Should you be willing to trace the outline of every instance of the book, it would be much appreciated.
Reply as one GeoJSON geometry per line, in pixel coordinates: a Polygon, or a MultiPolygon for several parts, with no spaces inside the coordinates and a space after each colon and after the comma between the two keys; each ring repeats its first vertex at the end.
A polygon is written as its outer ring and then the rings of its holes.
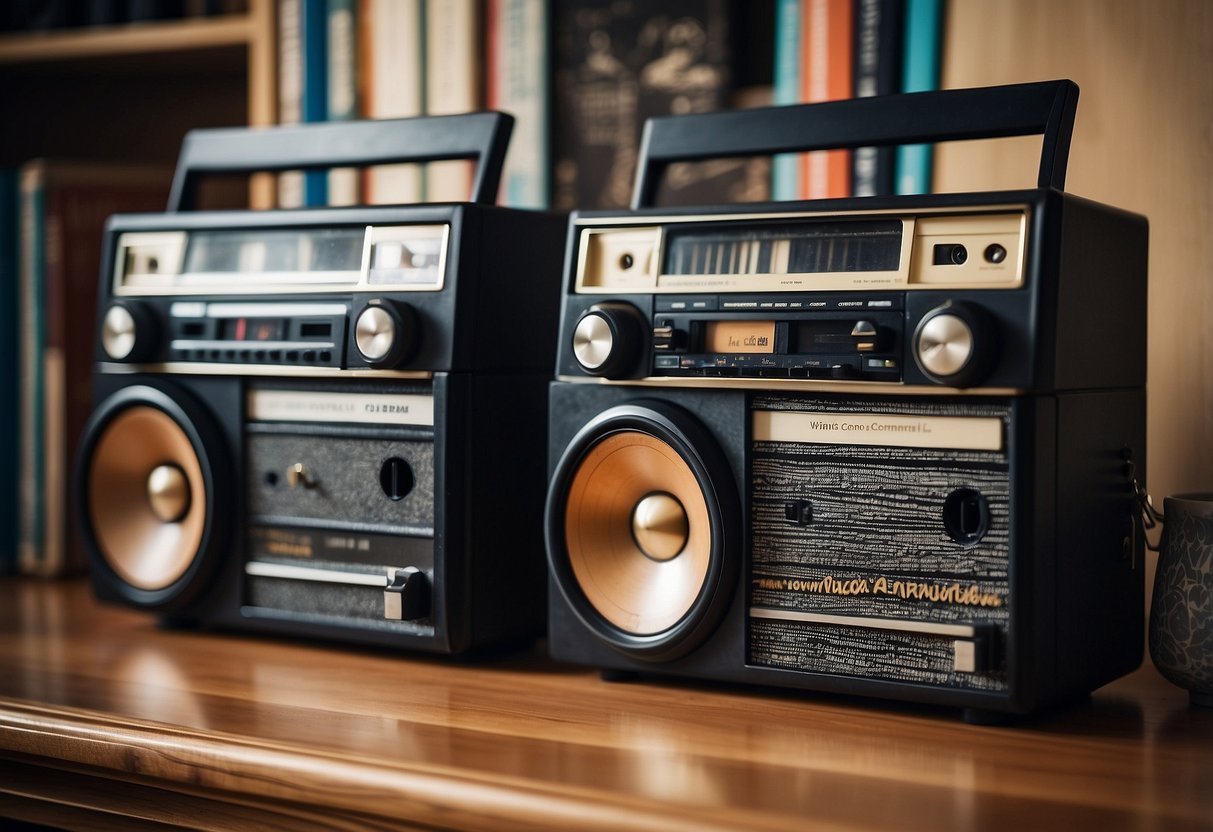
{"type": "MultiPolygon", "coordinates": [[[[0,575],[12,573],[16,565],[18,537],[17,530],[17,478],[12,474],[19,469],[17,362],[10,359],[0,366],[0,469],[6,473],[0,477],[0,575]]],[[[19,209],[17,170],[0,167],[0,355],[17,356],[18,308],[17,302],[19,209]]]]}
{"type": "MultiPolygon", "coordinates": [[[[357,41],[356,0],[328,0],[327,113],[329,121],[353,120],[358,117],[357,41]]],[[[328,172],[328,204],[336,206],[356,205],[361,201],[360,172],[354,168],[336,168],[328,172]]]]}
{"type": "MultiPolygon", "coordinates": [[[[801,49],[802,69],[801,96],[806,103],[816,103],[844,99],[852,97],[853,12],[851,0],[807,0],[803,9],[801,49]]],[[[849,150],[812,151],[806,155],[802,169],[803,183],[802,196],[807,199],[849,197],[851,189],[851,154],[849,150]]]]}
{"type": "MultiPolygon", "coordinates": [[[[623,207],[629,205],[644,120],[653,116],[714,111],[726,107],[730,97],[732,52],[730,6],[725,0],[669,0],[660,4],[618,3],[606,5],[585,0],[554,0],[552,17],[554,45],[553,154],[552,205],[558,210],[623,207]]],[[[658,191],[659,204],[710,204],[731,201],[730,192],[747,179],[747,160],[727,159],[703,163],[671,165],[658,191]]]]}
{"type": "Polygon", "coordinates": [[[78,438],[91,411],[90,382],[95,343],[96,303],[103,225],[113,213],[162,210],[168,194],[172,170],[111,164],[90,164],[37,160],[23,166],[20,173],[20,331],[19,364],[20,438],[19,567],[24,573],[48,575],[81,570],[86,560],[74,526],[75,506],[70,485],[78,438]]]}
{"type": "MultiPolygon", "coordinates": [[[[854,54],[854,97],[868,97],[894,94],[900,91],[904,0],[856,0],[854,54]]],[[[891,147],[858,147],[852,153],[852,195],[857,196],[889,195],[895,193],[895,173],[896,149],[891,147]]]]}
{"type": "Polygon", "coordinates": [[[549,201],[549,106],[548,83],[549,61],[548,38],[549,3],[545,0],[489,0],[486,4],[486,107],[509,113],[516,119],[502,174],[499,202],[512,207],[546,208],[549,201]]]}
{"type": "MultiPolygon", "coordinates": [[[[278,0],[278,123],[282,125],[299,124],[302,120],[303,80],[303,17],[302,0],[278,0]]],[[[297,208],[305,205],[305,183],[303,171],[287,171],[277,174],[277,188],[278,206],[282,208],[297,208]]]]}
{"type": "MultiPolygon", "coordinates": [[[[424,66],[423,7],[421,0],[362,0],[358,10],[358,56],[360,72],[362,114],[367,118],[395,118],[420,116],[423,112],[424,96],[423,71],[424,66]]],[[[424,179],[419,164],[372,166],[365,171],[363,201],[367,204],[393,204],[416,203],[424,200],[424,179]]]]}
{"type": "MultiPolygon", "coordinates": [[[[324,122],[328,117],[328,71],[329,59],[328,36],[329,15],[327,0],[301,0],[301,91],[300,120],[304,123],[324,122]]],[[[328,170],[312,170],[304,173],[304,206],[322,206],[328,204],[328,170]]]]}
{"type": "MultiPolygon", "coordinates": [[[[789,105],[801,103],[801,39],[802,31],[801,16],[802,0],[776,0],[775,15],[775,36],[772,103],[776,105],[789,105]]],[[[772,159],[772,199],[776,201],[801,199],[802,170],[802,158],[801,154],[777,154],[772,159]]]]}
{"type": "MultiPolygon", "coordinates": [[[[937,90],[939,85],[942,31],[942,0],[907,0],[905,15],[902,89],[903,93],[937,90]]],[[[921,194],[931,192],[933,146],[928,144],[898,146],[896,156],[896,185],[898,194],[921,194]]]]}
{"type": "MultiPolygon", "coordinates": [[[[425,7],[426,58],[425,81],[425,111],[428,116],[471,112],[480,108],[480,44],[477,37],[480,27],[480,13],[478,0],[431,0],[425,7]]],[[[472,161],[430,162],[426,167],[425,200],[432,202],[468,201],[470,195],[475,168],[472,161]]]]}

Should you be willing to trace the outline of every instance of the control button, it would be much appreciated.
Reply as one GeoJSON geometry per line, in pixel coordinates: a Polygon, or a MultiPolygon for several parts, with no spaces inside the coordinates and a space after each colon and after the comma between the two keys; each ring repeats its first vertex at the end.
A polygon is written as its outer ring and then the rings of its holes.
{"type": "Polygon", "coordinates": [[[785,519],[800,526],[807,526],[811,524],[812,520],[812,504],[807,500],[796,500],[785,503],[785,519]]]}
{"type": "Polygon", "coordinates": [[[845,380],[858,378],[859,374],[854,365],[847,363],[833,365],[829,370],[829,377],[833,379],[845,380]]]}
{"type": "Polygon", "coordinates": [[[678,369],[680,360],[678,356],[670,355],[655,356],[654,364],[657,369],[678,369]]]}
{"type": "Polygon", "coordinates": [[[996,243],[990,245],[985,249],[984,254],[985,261],[995,264],[1000,264],[1005,261],[1007,254],[1005,247],[996,243]]]}
{"type": "Polygon", "coordinates": [[[301,487],[308,489],[312,489],[316,488],[318,484],[310,472],[303,463],[294,463],[287,471],[287,481],[289,486],[293,489],[301,487]]]}
{"type": "Polygon", "coordinates": [[[297,362],[299,359],[299,352],[296,350],[288,350],[285,354],[286,360],[290,362],[297,362]]]}
{"type": "Polygon", "coordinates": [[[152,312],[144,304],[136,302],[113,303],[107,310],[102,322],[101,335],[102,349],[111,360],[138,362],[152,358],[156,349],[156,320],[152,312]]]}
{"type": "Polygon", "coordinates": [[[314,350],[304,350],[302,353],[302,360],[306,362],[314,362],[316,358],[316,354],[314,350]]]}
{"type": "Polygon", "coordinates": [[[858,352],[875,352],[878,345],[878,328],[873,322],[866,320],[858,320],[854,325],[850,334],[856,339],[855,346],[858,352]]]}
{"type": "Polygon", "coordinates": [[[914,357],[921,370],[934,382],[961,387],[968,386],[980,381],[986,374],[996,357],[996,324],[984,310],[972,304],[949,302],[928,312],[919,323],[914,334],[914,357]]]}
{"type": "Polygon", "coordinates": [[[327,350],[319,352],[319,357],[321,361],[327,363],[331,362],[332,358],[332,352],[327,350]]]}
{"type": "Polygon", "coordinates": [[[430,607],[430,595],[428,581],[424,573],[413,566],[395,571],[384,591],[384,618],[391,620],[414,620],[423,618],[429,615],[430,607]]]}
{"type": "Polygon", "coordinates": [[[675,329],[671,326],[655,326],[652,331],[653,345],[653,350],[668,351],[673,347],[675,336],[675,329]]]}
{"type": "Polygon", "coordinates": [[[416,348],[418,337],[418,326],[415,312],[408,304],[381,299],[373,299],[357,313],[354,326],[355,344],[364,362],[375,368],[392,368],[407,360],[416,348]]]}
{"type": "Polygon", "coordinates": [[[648,323],[634,305],[621,302],[609,302],[591,306],[578,321],[573,331],[572,346],[574,358],[583,370],[589,374],[613,378],[624,377],[631,374],[641,354],[647,337],[648,323]]]}

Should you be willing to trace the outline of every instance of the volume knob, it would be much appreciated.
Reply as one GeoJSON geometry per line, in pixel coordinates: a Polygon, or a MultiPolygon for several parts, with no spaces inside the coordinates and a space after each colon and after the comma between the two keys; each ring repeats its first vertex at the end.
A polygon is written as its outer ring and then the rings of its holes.
{"type": "Polygon", "coordinates": [[[611,302],[594,305],[584,313],[575,326],[572,341],[573,354],[580,367],[589,374],[614,378],[627,376],[635,366],[646,340],[647,322],[633,305],[621,302],[611,302]]]}
{"type": "Polygon", "coordinates": [[[928,312],[919,323],[914,335],[914,355],[919,367],[933,382],[959,387],[971,386],[985,377],[995,357],[996,325],[981,308],[969,304],[949,302],[928,312]]]}
{"type": "Polygon", "coordinates": [[[416,348],[418,327],[415,313],[408,304],[376,299],[370,301],[360,310],[355,319],[354,334],[355,345],[362,359],[373,368],[382,369],[395,367],[409,358],[416,348]]]}
{"type": "Polygon", "coordinates": [[[152,313],[142,304],[134,302],[111,303],[103,317],[101,329],[101,340],[102,348],[108,358],[114,361],[139,362],[153,357],[156,347],[156,320],[152,313]]]}

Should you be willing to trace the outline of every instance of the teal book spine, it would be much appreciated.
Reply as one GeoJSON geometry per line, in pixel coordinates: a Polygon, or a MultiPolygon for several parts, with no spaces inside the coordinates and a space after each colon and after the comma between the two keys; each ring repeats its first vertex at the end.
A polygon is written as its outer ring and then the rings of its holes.
{"type": "MultiPolygon", "coordinates": [[[[302,77],[301,122],[321,122],[327,120],[328,103],[328,5],[326,0],[302,0],[302,77]]],[[[323,206],[328,204],[328,172],[324,170],[306,171],[304,185],[304,204],[308,206],[323,206]]]]}
{"type": "MultiPolygon", "coordinates": [[[[802,0],[777,0],[775,11],[775,40],[772,102],[777,105],[791,105],[801,102],[801,30],[802,0]]],[[[772,201],[796,200],[800,198],[802,156],[798,154],[778,154],[772,158],[772,201]]]]}
{"type": "Polygon", "coordinates": [[[18,501],[17,478],[13,473],[19,470],[18,403],[18,363],[13,357],[17,355],[19,320],[17,287],[18,283],[19,197],[17,172],[12,169],[0,169],[0,354],[10,357],[0,367],[0,470],[6,473],[0,477],[0,575],[15,572],[18,543],[18,501]]]}
{"type": "MultiPolygon", "coordinates": [[[[906,7],[903,61],[903,92],[931,91],[939,88],[942,26],[942,0],[909,0],[906,7]]],[[[898,147],[896,168],[897,194],[916,194],[929,193],[931,189],[933,148],[931,144],[918,144],[898,147]]]]}

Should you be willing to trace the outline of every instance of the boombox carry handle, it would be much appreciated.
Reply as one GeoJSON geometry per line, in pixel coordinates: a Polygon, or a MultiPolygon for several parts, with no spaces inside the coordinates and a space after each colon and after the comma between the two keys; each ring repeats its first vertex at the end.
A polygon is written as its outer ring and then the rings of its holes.
{"type": "Polygon", "coordinates": [[[1061,80],[983,88],[937,91],[852,99],[815,104],[773,107],[648,119],[643,130],[632,209],[651,206],[666,166],[671,163],[816,150],[909,144],[1043,134],[1038,185],[1063,190],[1079,89],[1073,81],[1061,80]]]}
{"type": "Polygon", "coordinates": [[[478,159],[470,201],[489,205],[495,201],[514,118],[498,111],[466,114],[402,119],[334,122],[261,128],[192,129],[185,137],[174,178],[168,206],[170,212],[191,210],[195,207],[197,180],[204,175],[319,169],[397,163],[417,163],[461,159],[478,159]]]}

